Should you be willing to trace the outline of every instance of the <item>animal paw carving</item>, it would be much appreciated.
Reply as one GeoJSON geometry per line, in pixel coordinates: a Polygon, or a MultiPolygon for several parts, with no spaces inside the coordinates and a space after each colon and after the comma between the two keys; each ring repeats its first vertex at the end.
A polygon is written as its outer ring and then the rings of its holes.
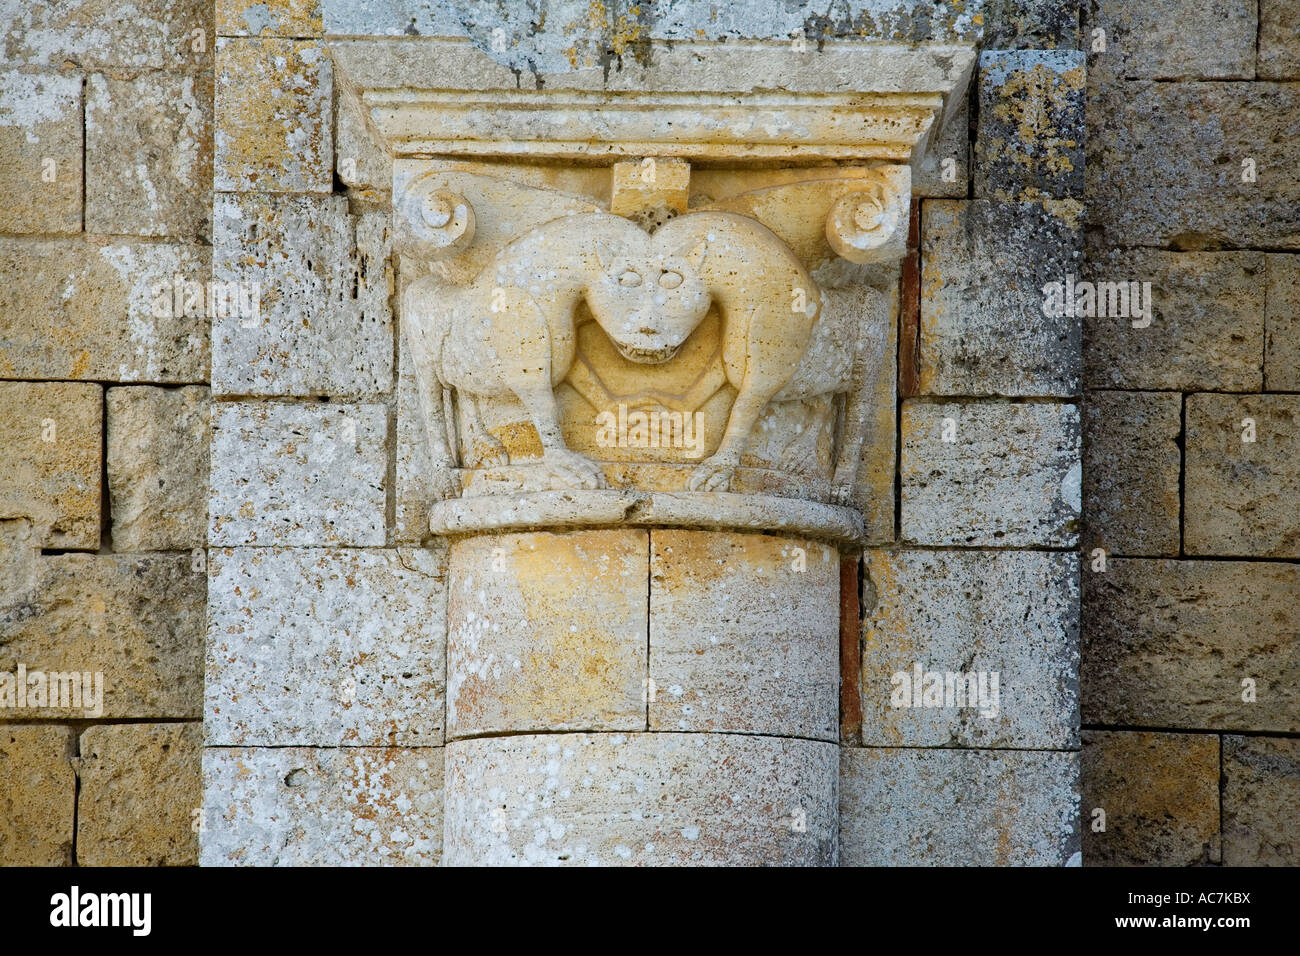
{"type": "Polygon", "coordinates": [[[510,460],[506,448],[497,438],[487,433],[483,433],[474,436],[470,444],[470,467],[479,468],[490,468],[508,465],[510,460]]]}
{"type": "Polygon", "coordinates": [[[562,487],[585,489],[598,489],[606,487],[603,470],[597,463],[585,456],[564,448],[546,450],[544,457],[544,463],[550,474],[553,483],[562,487]]]}
{"type": "Polygon", "coordinates": [[[691,491],[728,491],[736,466],[734,462],[715,456],[704,462],[693,471],[687,483],[687,489],[691,491]]]}
{"type": "Polygon", "coordinates": [[[434,500],[447,500],[459,497],[462,491],[462,485],[457,473],[449,468],[435,468],[429,473],[428,488],[434,500]]]}

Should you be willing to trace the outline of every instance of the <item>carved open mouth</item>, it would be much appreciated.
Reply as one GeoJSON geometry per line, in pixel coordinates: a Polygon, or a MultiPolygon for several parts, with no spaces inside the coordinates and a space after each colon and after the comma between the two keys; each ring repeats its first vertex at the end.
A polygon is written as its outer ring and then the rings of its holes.
{"type": "Polygon", "coordinates": [[[667,346],[656,349],[638,348],[632,346],[614,343],[622,356],[630,361],[645,364],[659,364],[670,360],[679,352],[680,346],[667,346]]]}

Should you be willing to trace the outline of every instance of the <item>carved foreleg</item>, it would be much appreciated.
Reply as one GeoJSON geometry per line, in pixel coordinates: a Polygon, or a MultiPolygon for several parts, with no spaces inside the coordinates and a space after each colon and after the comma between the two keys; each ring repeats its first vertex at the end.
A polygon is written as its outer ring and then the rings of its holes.
{"type": "Polygon", "coordinates": [[[425,423],[431,467],[428,477],[430,491],[439,499],[456,497],[462,491],[456,471],[456,459],[448,442],[447,428],[442,399],[443,387],[436,374],[442,337],[446,329],[431,329],[431,320],[434,316],[426,297],[430,293],[420,279],[409,286],[404,296],[403,325],[412,361],[421,413],[425,423]]]}
{"type": "Polygon", "coordinates": [[[831,496],[835,504],[850,505],[855,491],[863,448],[871,429],[872,397],[865,382],[859,380],[846,396],[844,428],[832,481],[831,496]]]}
{"type": "Polygon", "coordinates": [[[688,491],[727,491],[752,430],[773,396],[785,382],[778,382],[776,387],[757,388],[752,372],[748,368],[733,404],[725,432],[716,452],[693,471],[687,483],[688,491]]]}

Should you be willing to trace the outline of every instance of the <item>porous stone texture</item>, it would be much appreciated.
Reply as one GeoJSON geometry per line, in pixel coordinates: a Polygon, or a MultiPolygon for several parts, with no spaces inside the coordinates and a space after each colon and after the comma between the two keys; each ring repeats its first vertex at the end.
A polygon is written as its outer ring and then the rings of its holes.
{"type": "MultiPolygon", "coordinates": [[[[1212,82],[1170,83],[1135,81],[1104,87],[1089,97],[1087,180],[1089,224],[1100,228],[1107,246],[1159,246],[1187,251],[1229,247],[1300,248],[1300,179],[1288,173],[1300,164],[1300,88],[1296,84],[1212,82]],[[1254,159],[1256,182],[1243,182],[1244,159],[1254,159]]],[[[1190,30],[1192,42],[1200,43],[1200,34],[1190,30]]]]}
{"type": "Polygon", "coordinates": [[[1078,754],[1044,751],[846,748],[840,754],[840,866],[942,865],[961,866],[1062,866],[1077,860],[1079,849],[1078,754]]]}
{"type": "Polygon", "coordinates": [[[975,154],[974,195],[978,198],[1013,202],[1026,200],[1084,198],[1086,56],[1078,50],[985,50],[980,54],[978,87],[979,107],[975,154]]]}
{"type": "Polygon", "coordinates": [[[861,675],[862,739],[864,746],[922,746],[1069,749],[1078,747],[1078,560],[1075,555],[1037,552],[867,551],[865,558],[861,675]],[[924,675],[918,687],[916,665],[924,675]],[[951,673],[953,692],[946,691],[951,673]]]}
{"type": "Polygon", "coordinates": [[[1085,571],[1083,592],[1082,715],[1084,725],[1126,726],[1295,733],[1300,727],[1300,682],[1294,650],[1300,630],[1300,566],[1257,562],[1112,559],[1104,573],[1085,571]]]}
{"type": "Polygon", "coordinates": [[[982,44],[985,49],[995,50],[1014,49],[1076,49],[1080,48],[1079,29],[1079,0],[984,0],[980,11],[984,26],[982,44]]]}
{"type": "Polygon", "coordinates": [[[212,414],[211,476],[209,506],[209,543],[215,546],[382,546],[385,542],[385,503],[387,411],[383,405],[243,403],[215,403],[212,414]]]}
{"type": "Polygon", "coordinates": [[[72,863],[74,818],[76,810],[75,776],[71,761],[72,746],[71,733],[65,726],[0,726],[0,779],[6,783],[0,790],[0,860],[6,866],[61,866],[72,863]]]}
{"type": "Polygon", "coordinates": [[[1300,804],[1300,741],[1293,739],[1274,739],[1225,735],[1223,739],[1223,862],[1230,866],[1294,866],[1300,854],[1300,826],[1295,808],[1300,804]]]}
{"type": "MultiPolygon", "coordinates": [[[[435,493],[434,468],[431,464],[426,426],[420,410],[419,399],[406,336],[398,334],[399,350],[396,397],[395,460],[395,496],[394,538],[399,543],[420,543],[430,535],[429,506],[438,500],[435,493]]],[[[444,482],[451,477],[445,466],[441,466],[444,482]]]]}
{"type": "Polygon", "coordinates": [[[1300,255],[1273,254],[1267,256],[1266,331],[1264,378],[1266,391],[1300,391],[1300,255]]]}
{"type": "Polygon", "coordinates": [[[1259,390],[1262,382],[1261,358],[1265,321],[1265,258],[1258,252],[1210,253],[1128,249],[1089,256],[1085,276],[1098,286],[1103,301],[1114,286],[1104,289],[1099,283],[1122,283],[1130,293],[1129,315],[1115,315],[1114,303],[1123,303],[1112,297],[1106,311],[1113,314],[1083,317],[1085,384],[1091,388],[1184,390],[1219,389],[1227,391],[1259,390]],[[1133,317],[1133,283],[1137,283],[1144,315],[1133,317]]]}
{"type": "Polygon", "coordinates": [[[571,730],[642,730],[646,728],[648,531],[618,528],[562,534],[543,533],[476,536],[453,542],[449,556],[447,667],[447,725],[449,737],[506,731],[571,730]]]}
{"type": "Polygon", "coordinates": [[[1253,79],[1255,74],[1256,30],[1256,0],[1215,0],[1209,4],[1195,0],[1163,0],[1159,3],[1133,3],[1128,0],[1095,0],[1082,4],[1085,36],[1090,48],[1097,28],[1105,31],[1106,47],[1090,61],[1105,75],[1131,79],[1253,79]]]}
{"type": "Polygon", "coordinates": [[[388,264],[388,214],[374,212],[351,217],[345,196],[290,196],[237,194],[218,196],[214,201],[213,278],[256,291],[257,316],[250,316],[237,309],[213,318],[213,388],[216,394],[281,395],[327,395],[335,398],[368,397],[391,389],[394,325],[388,303],[392,273],[388,264]]]}
{"type": "Polygon", "coordinates": [[[208,326],[202,294],[191,296],[191,283],[202,284],[210,277],[210,251],[198,246],[169,243],[0,237],[0,377],[43,379],[71,379],[188,384],[207,380],[209,363],[208,326]],[[176,311],[178,277],[186,287],[180,290],[180,315],[176,311]]]}
{"type": "Polygon", "coordinates": [[[57,3],[7,2],[0,10],[0,63],[61,69],[70,60],[84,70],[114,69],[146,70],[165,69],[202,70],[212,67],[213,0],[65,0],[57,3]]]}
{"type": "Polygon", "coordinates": [[[1082,242],[1079,203],[1013,203],[931,200],[922,204],[922,254],[920,336],[920,389],[925,394],[962,395],[1069,396],[1079,392],[1080,356],[1080,322],[1074,315],[1046,315],[1043,287],[1080,270],[1082,242]]]}
{"type": "Polygon", "coordinates": [[[1191,866],[1220,863],[1219,737],[1214,734],[1184,734],[1129,732],[1085,731],[1083,735],[1082,766],[1083,855],[1087,865],[1134,866],[1191,866]]]}
{"type": "Polygon", "coordinates": [[[837,549],[806,540],[765,535],[658,529],[651,532],[649,622],[650,681],[649,730],[769,734],[837,741],[839,720],[839,555],[837,549]]]}
{"type": "Polygon", "coordinates": [[[1071,547],[1076,543],[1081,502],[1080,428],[1078,407],[1070,404],[977,402],[935,404],[913,400],[904,402],[901,420],[901,536],[909,544],[1024,547],[1039,546],[1071,547]],[[944,441],[945,428],[956,440],[944,441]]]}
{"type": "Polygon", "coordinates": [[[369,550],[242,548],[209,552],[209,636],[206,649],[205,732],[208,745],[286,746],[290,745],[437,746],[443,741],[445,617],[444,581],[441,552],[419,549],[369,550]]]}
{"type": "Polygon", "coordinates": [[[356,190],[358,195],[384,203],[390,202],[393,178],[393,158],[381,141],[372,133],[367,124],[366,111],[355,96],[341,91],[335,100],[335,173],[350,190],[356,190]]]}
{"type": "Polygon", "coordinates": [[[210,75],[156,72],[120,80],[97,73],[88,78],[86,97],[86,231],[146,236],[183,236],[205,241],[208,236],[211,210],[213,89],[210,75]]]}
{"type": "Polygon", "coordinates": [[[76,233],[81,231],[83,206],[82,161],[82,88],[79,76],[28,73],[15,70],[0,70],[0,153],[5,160],[0,169],[0,186],[7,200],[0,209],[0,232],[76,233]]]}
{"type": "Polygon", "coordinates": [[[0,519],[27,518],[35,529],[40,547],[96,549],[100,546],[102,389],[97,384],[0,382],[0,442],[5,464],[0,470],[0,519]]]}
{"type": "Polygon", "coordinates": [[[1300,79],[1300,31],[1296,30],[1295,9],[1289,0],[1260,0],[1259,11],[1258,52],[1257,70],[1260,79],[1300,79]]]}
{"type": "Polygon", "coordinates": [[[1186,552],[1197,555],[1250,556],[1300,558],[1300,470],[1300,395],[1237,396],[1199,393],[1186,398],[1186,455],[1184,532],[1186,552]],[[1254,442],[1250,441],[1250,423],[1254,424],[1254,442]]]}
{"type": "Polygon", "coordinates": [[[332,63],[320,44],[313,40],[223,38],[217,40],[215,111],[216,115],[214,182],[217,191],[331,192],[333,167],[332,98],[332,63]]]}
{"type": "Polygon", "coordinates": [[[0,594],[0,672],[14,674],[21,663],[27,669],[29,682],[36,672],[67,675],[70,681],[60,687],[59,707],[48,696],[43,705],[29,693],[26,708],[15,712],[25,718],[83,719],[88,718],[199,718],[202,713],[202,665],[205,618],[206,575],[193,569],[190,554],[122,555],[67,554],[38,556],[30,552],[17,558],[29,562],[22,585],[0,594]],[[92,675],[102,674],[102,694],[94,706],[84,698],[81,707],[71,706],[71,676],[78,675],[86,688],[85,674],[92,674],[91,688],[100,684],[92,675]]]}
{"type": "Polygon", "coordinates": [[[184,724],[139,724],[89,727],[81,736],[77,763],[80,786],[77,822],[77,863],[92,866],[192,866],[198,863],[198,833],[194,827],[196,811],[202,806],[200,771],[202,728],[198,723],[184,724]]]}
{"type": "Polygon", "coordinates": [[[1099,547],[1110,553],[1129,555],[1178,555],[1180,546],[1180,501],[1182,400],[1178,393],[1156,392],[1099,391],[1089,393],[1084,404],[1083,491],[1087,550],[1099,547]]]}
{"type": "Polygon", "coordinates": [[[125,552],[200,548],[206,542],[210,399],[208,387],[198,386],[169,389],[149,386],[113,387],[107,391],[107,469],[114,550],[125,552]]]}
{"type": "Polygon", "coordinates": [[[442,854],[443,755],[442,748],[208,748],[203,751],[204,813],[200,844],[200,866],[229,866],[437,865],[442,854]]]}
{"type": "Polygon", "coordinates": [[[928,197],[964,198],[968,195],[971,164],[969,133],[969,111],[967,102],[963,101],[948,118],[938,136],[927,150],[913,173],[912,194],[913,198],[928,197]]]}
{"type": "Polygon", "coordinates": [[[830,743],[746,735],[653,733],[649,734],[554,734],[455,741],[447,745],[446,790],[446,861],[448,865],[834,865],[836,858],[837,748],[830,743]]]}
{"type": "Polygon", "coordinates": [[[216,0],[216,30],[220,36],[271,36],[312,37],[321,36],[322,24],[319,0],[216,0]]]}

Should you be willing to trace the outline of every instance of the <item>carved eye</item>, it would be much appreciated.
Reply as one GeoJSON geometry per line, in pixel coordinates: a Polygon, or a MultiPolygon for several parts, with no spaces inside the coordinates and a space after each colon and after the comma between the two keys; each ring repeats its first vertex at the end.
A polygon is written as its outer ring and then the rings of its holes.
{"type": "Polygon", "coordinates": [[[630,270],[621,274],[619,281],[620,285],[627,287],[632,287],[639,286],[642,281],[641,275],[635,271],[630,270]]]}
{"type": "Polygon", "coordinates": [[[680,273],[673,271],[664,271],[659,278],[659,285],[666,289],[675,289],[682,283],[683,278],[680,273]]]}

